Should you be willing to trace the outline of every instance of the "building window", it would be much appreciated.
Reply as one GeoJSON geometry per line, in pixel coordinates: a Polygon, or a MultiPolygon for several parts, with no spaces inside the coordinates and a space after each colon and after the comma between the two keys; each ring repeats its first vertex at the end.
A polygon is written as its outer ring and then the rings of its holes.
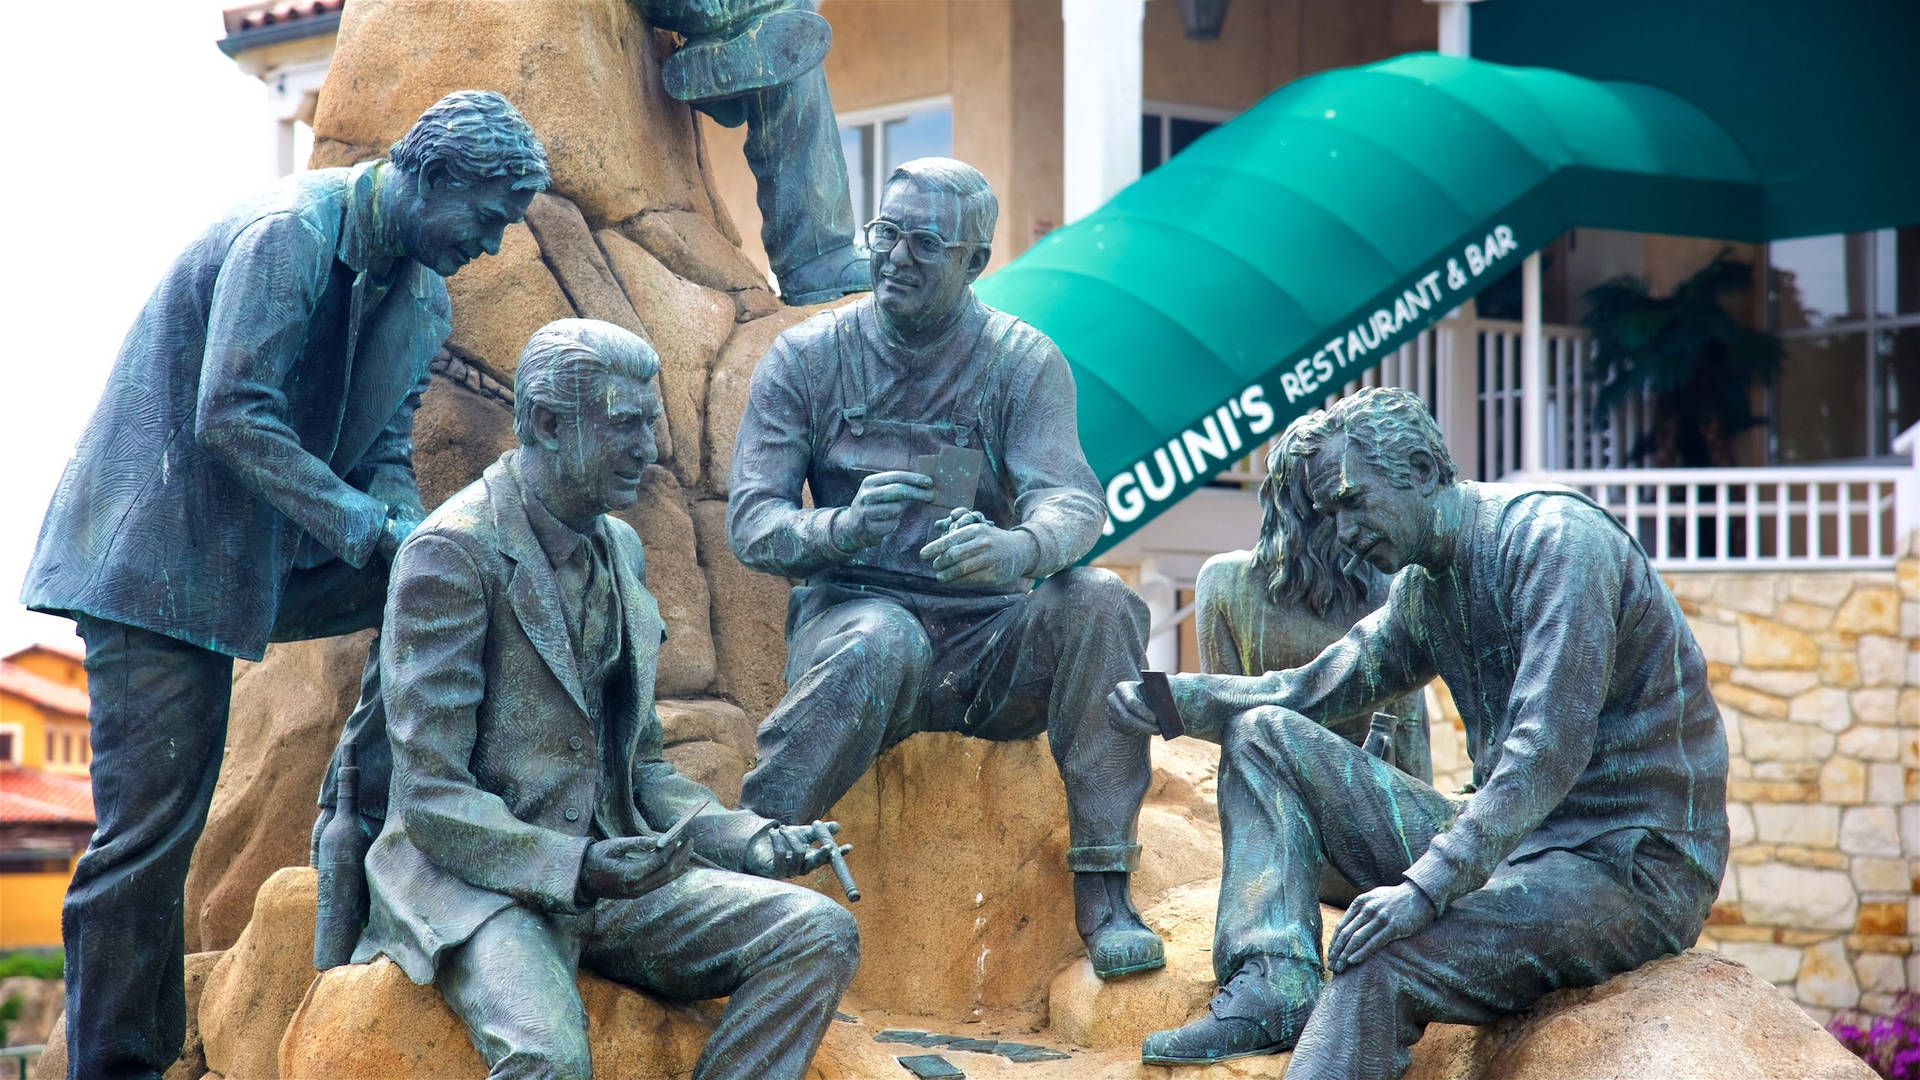
{"type": "Polygon", "coordinates": [[[44,740],[45,744],[44,753],[44,759],[47,764],[52,764],[55,760],[54,752],[55,746],[54,736],[53,731],[49,730],[44,733],[44,740]]]}
{"type": "Polygon", "coordinates": [[[1202,135],[1236,115],[1226,110],[1159,102],[1145,102],[1142,115],[1141,172],[1145,174],[1183,150],[1202,135]]]}
{"type": "Polygon", "coordinates": [[[16,753],[19,740],[17,732],[10,731],[0,731],[0,761],[9,764],[18,764],[16,753]]]}
{"type": "Polygon", "coordinates": [[[900,164],[920,157],[953,155],[951,100],[941,97],[869,110],[839,114],[842,149],[846,160],[856,227],[876,217],[878,197],[887,176],[900,164]]]}
{"type": "Polygon", "coordinates": [[[1772,396],[1771,456],[1776,463],[1788,464],[1890,455],[1892,440],[1920,419],[1920,226],[1854,234],[1818,236],[1776,242],[1769,245],[1769,322],[1785,345],[1785,357],[1772,396]]]}

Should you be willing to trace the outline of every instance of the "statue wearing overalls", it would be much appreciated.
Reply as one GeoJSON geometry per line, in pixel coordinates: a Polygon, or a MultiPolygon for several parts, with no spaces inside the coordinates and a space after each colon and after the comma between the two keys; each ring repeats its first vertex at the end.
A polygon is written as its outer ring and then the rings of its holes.
{"type": "MultiPolygon", "coordinates": [[[[1110,571],[1072,566],[1097,540],[1105,514],[1100,488],[1078,444],[1072,376],[1057,349],[1038,331],[969,297],[952,330],[918,351],[888,340],[868,297],[783,333],[758,366],[737,442],[730,487],[729,538],[744,563],[764,571],[804,579],[789,600],[787,696],[759,728],[758,763],[746,777],[741,805],[786,823],[821,817],[887,747],[918,731],[950,730],[997,741],[1046,733],[1065,784],[1081,931],[1092,940],[1109,913],[1132,915],[1125,877],[1138,863],[1137,816],[1149,782],[1147,739],[1115,731],[1106,717],[1105,695],[1119,680],[1138,678],[1149,620],[1143,603],[1110,571]],[[921,553],[952,506],[915,504],[892,535],[851,555],[833,545],[828,524],[872,472],[914,469],[917,458],[951,446],[980,449],[985,459],[972,507],[998,528],[1026,531],[1038,546],[1037,589],[1024,581],[999,589],[940,582],[921,553]],[[802,509],[801,484],[810,487],[816,509],[802,509]]],[[[1091,949],[1103,976],[1160,965],[1159,946],[1141,940],[1125,948],[1091,949]]]]}

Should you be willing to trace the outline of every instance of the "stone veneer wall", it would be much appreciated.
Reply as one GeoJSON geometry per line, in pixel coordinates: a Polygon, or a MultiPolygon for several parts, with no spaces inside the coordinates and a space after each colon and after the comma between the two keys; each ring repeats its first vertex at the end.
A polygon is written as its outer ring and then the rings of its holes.
{"type": "Polygon", "coordinates": [[[1895,992],[1920,986],[1920,750],[1920,534],[1914,535],[1894,571],[1775,571],[1679,572],[1666,575],[1709,661],[1711,689],[1726,721],[1731,755],[1728,807],[1734,845],[1723,891],[1699,944],[1739,961],[1778,985],[1822,1022],[1845,1007],[1889,1014],[1895,992]]]}

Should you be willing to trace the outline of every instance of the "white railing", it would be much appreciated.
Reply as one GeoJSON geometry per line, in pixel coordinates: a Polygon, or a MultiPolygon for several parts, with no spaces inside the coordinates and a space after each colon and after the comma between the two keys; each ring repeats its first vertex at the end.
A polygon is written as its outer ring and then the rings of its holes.
{"type": "MultiPolygon", "coordinates": [[[[1630,467],[1633,443],[1652,428],[1654,409],[1650,394],[1633,395],[1601,418],[1594,417],[1598,386],[1591,377],[1592,334],[1576,326],[1548,325],[1542,327],[1542,350],[1546,397],[1542,468],[1553,470],[1580,469],[1616,469],[1630,467]]],[[[1465,476],[1494,481],[1526,468],[1522,455],[1522,406],[1526,384],[1521,360],[1523,341],[1522,322],[1464,318],[1460,330],[1475,338],[1478,361],[1478,439],[1470,454],[1450,445],[1465,476]]]]}
{"type": "Polygon", "coordinates": [[[1805,569],[1881,568],[1893,565],[1906,521],[1899,507],[1914,494],[1908,489],[1920,481],[1920,471],[1905,465],[1874,466],[1596,470],[1551,471],[1531,478],[1566,485],[1589,495],[1624,524],[1661,569],[1735,569],[1795,567],[1805,569]]]}

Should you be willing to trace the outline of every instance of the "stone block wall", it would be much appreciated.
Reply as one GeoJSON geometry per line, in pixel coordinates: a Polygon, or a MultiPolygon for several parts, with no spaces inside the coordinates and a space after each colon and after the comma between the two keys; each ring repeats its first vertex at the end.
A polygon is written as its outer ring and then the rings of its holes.
{"type": "Polygon", "coordinates": [[[1700,944],[1741,962],[1778,985],[1822,1022],[1841,1008],[1891,1013],[1894,993],[1920,984],[1920,749],[1920,540],[1918,533],[1893,571],[1687,572],[1666,575],[1709,661],[1711,689],[1727,723],[1730,753],[1729,814],[1734,846],[1723,890],[1700,944]]]}

